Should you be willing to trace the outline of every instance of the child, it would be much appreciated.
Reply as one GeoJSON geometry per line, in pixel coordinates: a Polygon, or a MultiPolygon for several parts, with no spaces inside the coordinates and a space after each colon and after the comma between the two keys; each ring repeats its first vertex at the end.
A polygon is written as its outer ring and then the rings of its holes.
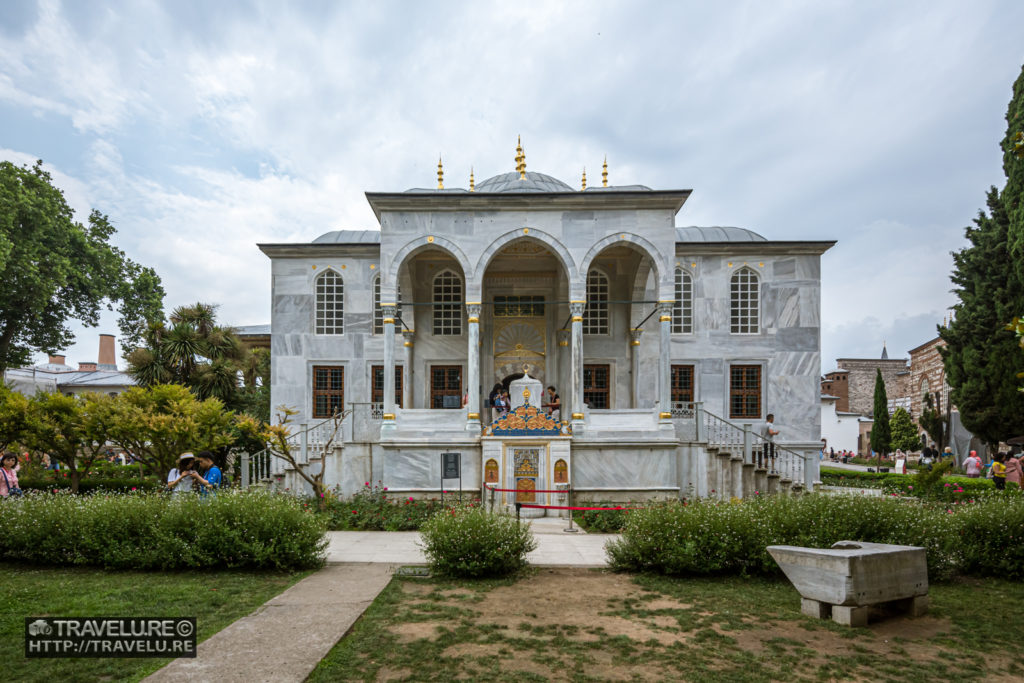
{"type": "Polygon", "coordinates": [[[1001,452],[997,453],[992,464],[992,477],[997,490],[1005,490],[1006,480],[1006,468],[1005,464],[1006,457],[1006,453],[1001,452]]]}

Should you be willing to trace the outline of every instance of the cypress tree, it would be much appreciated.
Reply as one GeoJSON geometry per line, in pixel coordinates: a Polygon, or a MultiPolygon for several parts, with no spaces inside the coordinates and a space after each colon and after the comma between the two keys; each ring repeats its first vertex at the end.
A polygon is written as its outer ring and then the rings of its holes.
{"type": "Polygon", "coordinates": [[[1014,85],[1014,93],[1007,112],[1008,129],[1001,146],[1007,183],[1001,192],[992,186],[987,195],[988,213],[982,211],[964,233],[970,245],[953,254],[954,268],[951,277],[959,301],[954,307],[954,322],[938,331],[947,346],[941,350],[953,404],[958,408],[964,426],[985,442],[992,444],[1024,433],[1024,394],[1018,391],[1018,373],[1024,372],[1024,356],[1007,324],[1024,311],[1024,161],[1016,153],[1017,134],[1024,125],[1024,73],[1024,69],[1014,85]]]}
{"type": "Polygon", "coordinates": [[[887,393],[880,369],[876,369],[876,378],[874,392],[873,417],[873,424],[870,439],[871,448],[880,456],[884,456],[889,452],[891,436],[889,418],[887,393]]]}

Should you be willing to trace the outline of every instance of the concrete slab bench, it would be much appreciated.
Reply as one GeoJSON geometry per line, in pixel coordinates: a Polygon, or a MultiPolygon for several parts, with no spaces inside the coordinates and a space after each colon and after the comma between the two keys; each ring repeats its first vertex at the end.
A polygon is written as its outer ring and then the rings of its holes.
{"type": "Polygon", "coordinates": [[[922,616],[928,610],[928,586],[926,552],[919,547],[849,541],[841,541],[826,549],[779,545],[766,548],[801,596],[801,612],[816,618],[830,618],[837,623],[850,626],[867,626],[870,607],[892,604],[906,611],[912,616],[922,616]]]}

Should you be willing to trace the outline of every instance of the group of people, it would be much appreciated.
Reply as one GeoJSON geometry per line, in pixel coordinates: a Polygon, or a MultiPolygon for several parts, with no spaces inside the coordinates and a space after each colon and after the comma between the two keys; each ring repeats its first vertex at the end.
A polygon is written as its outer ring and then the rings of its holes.
{"type": "MultiPolygon", "coordinates": [[[[1015,483],[1019,488],[1024,480],[1024,464],[1022,460],[1024,455],[1002,452],[998,452],[993,458],[989,473],[997,489],[1004,490],[1007,482],[1015,483]]],[[[976,451],[972,450],[963,462],[963,467],[967,476],[973,478],[981,477],[983,470],[983,464],[976,451]]]]}
{"type": "MultiPolygon", "coordinates": [[[[498,382],[494,386],[488,397],[488,401],[491,407],[492,415],[492,423],[506,416],[511,410],[511,401],[508,390],[502,383],[498,382]]],[[[560,421],[560,398],[554,385],[549,385],[544,394],[541,407],[555,421],[560,421]]]]}
{"type": "Polygon", "coordinates": [[[171,491],[173,495],[179,495],[191,492],[197,492],[201,495],[206,495],[221,486],[223,479],[221,469],[215,465],[213,452],[208,451],[202,451],[195,455],[189,451],[180,456],[176,467],[171,469],[167,478],[167,489],[171,491]]]}

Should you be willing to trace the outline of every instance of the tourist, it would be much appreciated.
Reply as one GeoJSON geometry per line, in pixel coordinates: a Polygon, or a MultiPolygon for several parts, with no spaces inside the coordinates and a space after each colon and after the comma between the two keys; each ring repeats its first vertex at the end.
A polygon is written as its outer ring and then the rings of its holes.
{"type": "Polygon", "coordinates": [[[1024,477],[1024,469],[1019,456],[1015,457],[1013,454],[1009,454],[1005,462],[1006,468],[1006,481],[1009,483],[1015,483],[1019,488],[1024,477]]]}
{"type": "Polygon", "coordinates": [[[193,491],[193,486],[195,470],[195,458],[192,453],[186,452],[180,456],[176,467],[170,470],[167,477],[167,488],[175,495],[183,494],[193,491]]]}
{"type": "Polygon", "coordinates": [[[933,451],[926,446],[922,452],[919,461],[919,465],[926,470],[931,471],[933,466],[933,451]]]}
{"type": "Polygon", "coordinates": [[[4,498],[23,495],[19,485],[17,473],[20,468],[16,453],[4,452],[0,461],[0,490],[0,497],[4,498]]]}
{"type": "Polygon", "coordinates": [[[201,473],[193,473],[193,477],[199,488],[200,495],[205,496],[210,492],[220,487],[222,483],[222,474],[220,469],[214,464],[213,453],[209,451],[201,451],[197,457],[201,473]]]}
{"type": "Polygon", "coordinates": [[[962,465],[965,470],[966,476],[972,478],[976,478],[980,477],[982,466],[981,460],[977,455],[976,451],[971,450],[968,457],[963,461],[962,465]]]}
{"type": "Polygon", "coordinates": [[[1006,469],[1005,462],[1007,455],[1003,452],[998,452],[994,458],[991,467],[991,472],[993,481],[997,490],[1005,490],[1006,480],[1006,469]]]}
{"type": "Polygon", "coordinates": [[[542,405],[542,407],[547,408],[548,414],[553,420],[558,421],[560,420],[560,398],[556,391],[556,388],[552,385],[547,386],[547,402],[542,405]]]}
{"type": "MultiPolygon", "coordinates": [[[[940,463],[942,460],[942,458],[954,458],[951,446],[946,446],[943,451],[942,455],[940,457],[940,463]]],[[[954,463],[955,466],[955,460],[954,463]]]]}
{"type": "Polygon", "coordinates": [[[762,446],[764,458],[764,465],[768,467],[768,460],[771,460],[770,471],[775,473],[775,452],[773,440],[774,436],[780,433],[774,429],[774,415],[769,413],[766,417],[761,429],[762,446]]]}
{"type": "Polygon", "coordinates": [[[488,397],[488,402],[491,408],[491,412],[492,422],[496,421],[499,417],[499,412],[498,405],[503,387],[501,383],[495,383],[488,397]]]}

